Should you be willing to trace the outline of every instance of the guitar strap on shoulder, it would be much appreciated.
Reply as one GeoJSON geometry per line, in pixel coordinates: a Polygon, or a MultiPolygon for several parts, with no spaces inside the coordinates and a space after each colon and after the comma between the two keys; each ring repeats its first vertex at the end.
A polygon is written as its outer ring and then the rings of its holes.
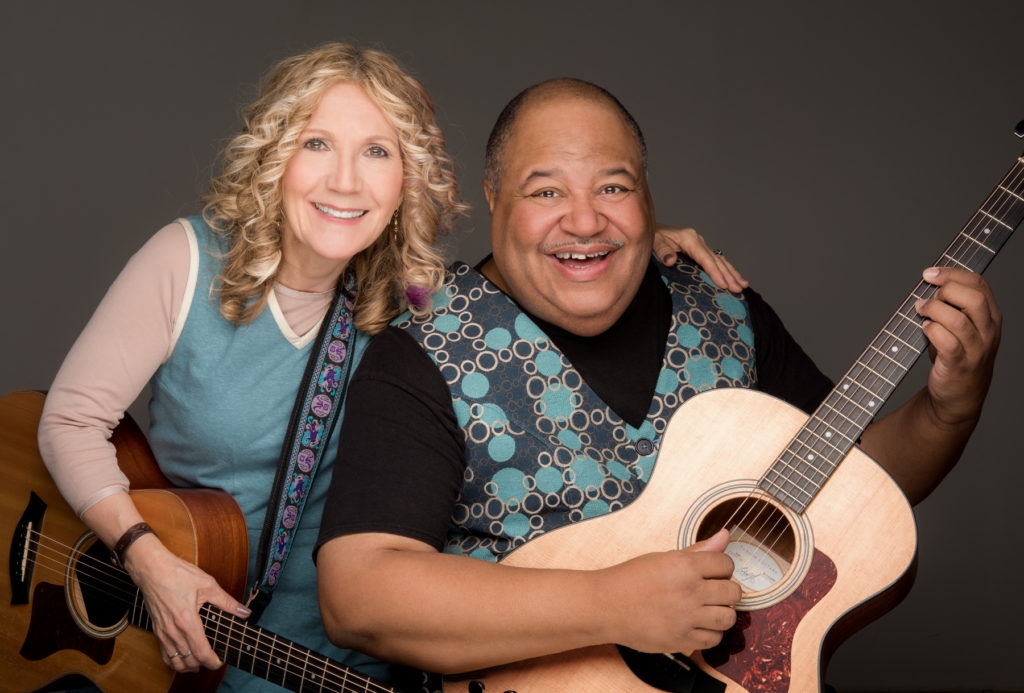
{"type": "Polygon", "coordinates": [[[307,498],[342,404],[350,370],[350,350],[355,329],[352,323],[352,281],[345,285],[339,284],[333,307],[323,321],[300,384],[283,445],[260,539],[256,567],[261,572],[251,585],[247,604],[252,611],[249,621],[255,624],[271,600],[273,590],[284,567],[307,498]]]}

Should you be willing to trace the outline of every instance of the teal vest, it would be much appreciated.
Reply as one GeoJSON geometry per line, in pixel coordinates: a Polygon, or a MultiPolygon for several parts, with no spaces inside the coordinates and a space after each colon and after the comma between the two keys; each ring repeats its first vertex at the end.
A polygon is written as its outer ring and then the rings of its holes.
{"type": "Polygon", "coordinates": [[[597,396],[543,331],[495,286],[465,264],[457,263],[441,291],[434,298],[434,313],[420,320],[404,316],[396,323],[420,343],[439,368],[450,389],[457,419],[465,434],[467,466],[445,551],[494,561],[526,541],[552,529],[617,510],[635,499],[649,481],[670,416],[685,400],[702,391],[723,387],[750,387],[754,380],[754,342],[745,299],[720,289],[694,264],[660,269],[672,298],[673,316],[655,393],[645,421],[638,429],[625,422],[597,396]]]}
{"type": "MultiPolygon", "coordinates": [[[[252,577],[269,496],[293,406],[315,338],[299,349],[287,340],[267,307],[250,324],[239,326],[229,322],[220,314],[218,297],[210,289],[222,266],[221,255],[226,249],[223,236],[214,234],[200,217],[189,217],[199,248],[198,279],[182,332],[171,355],[151,379],[149,440],[162,471],[176,486],[221,488],[238,500],[249,532],[249,573],[252,577]]],[[[312,555],[337,450],[342,410],[305,506],[286,565],[269,607],[259,621],[262,627],[337,660],[362,668],[366,674],[387,677],[387,667],[361,654],[338,649],[329,643],[319,616],[315,570],[312,555]]],[[[279,687],[230,666],[221,690],[280,691],[279,687]]],[[[349,356],[354,371],[369,339],[357,331],[349,356]]]]}

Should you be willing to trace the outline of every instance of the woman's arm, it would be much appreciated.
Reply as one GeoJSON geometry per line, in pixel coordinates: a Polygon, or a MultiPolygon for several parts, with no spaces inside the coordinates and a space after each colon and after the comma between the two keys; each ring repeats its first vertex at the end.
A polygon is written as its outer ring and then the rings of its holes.
{"type": "MultiPolygon", "coordinates": [[[[65,359],[48,394],[41,419],[39,433],[40,453],[66,500],[106,545],[112,548],[130,527],[144,520],[128,493],[128,481],[117,465],[115,449],[109,440],[112,430],[169,353],[193,260],[185,230],[173,223],[155,234],[126,264],[65,359]]],[[[166,663],[177,671],[196,671],[200,664],[212,667],[221,665],[204,634],[197,610],[204,601],[246,615],[240,604],[217,585],[213,578],[168,551],[155,535],[145,533],[124,552],[124,566],[143,593],[166,663]]]]}
{"type": "Polygon", "coordinates": [[[173,223],[156,233],[129,261],[109,289],[64,360],[48,392],[40,422],[39,441],[44,461],[65,498],[79,515],[107,495],[128,492],[128,481],[117,467],[114,446],[108,441],[114,428],[168,354],[176,316],[180,309],[189,271],[189,248],[183,227],[173,223]]]}

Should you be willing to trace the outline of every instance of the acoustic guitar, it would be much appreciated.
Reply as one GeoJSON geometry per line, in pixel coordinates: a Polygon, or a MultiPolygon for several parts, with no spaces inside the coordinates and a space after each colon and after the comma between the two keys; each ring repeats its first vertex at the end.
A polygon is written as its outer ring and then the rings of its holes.
{"type": "MultiPolygon", "coordinates": [[[[912,511],[900,488],[882,468],[854,444],[916,360],[928,347],[914,303],[935,293],[935,287],[921,281],[809,419],[804,412],[762,393],[741,389],[713,389],[689,399],[670,420],[650,483],[633,503],[616,512],[551,531],[527,542],[502,560],[512,566],[598,570],[646,553],[684,548],[727,527],[731,537],[726,551],[735,562],[734,578],[744,589],[736,624],[715,648],[689,654],[692,662],[727,692],[773,693],[818,691],[822,667],[843,638],[893,607],[909,591],[916,557],[916,529],[912,511]]],[[[445,693],[513,692],[548,693],[576,690],[592,693],[651,693],[672,687],[651,684],[635,675],[618,647],[609,643],[445,679],[445,693]]],[[[961,267],[981,274],[1024,218],[1024,159],[1022,155],[933,266],[961,267]]],[[[1015,133],[1024,137],[1024,120],[1015,133]]]]}
{"type": "MultiPolygon", "coordinates": [[[[82,523],[61,496],[39,456],[36,438],[44,394],[23,390],[0,397],[0,463],[5,471],[0,497],[0,538],[9,540],[9,566],[0,579],[0,690],[24,692],[57,691],[90,683],[106,693],[191,692],[216,690],[226,668],[179,675],[164,664],[140,592],[125,572],[112,565],[107,548],[82,523]]],[[[133,501],[170,551],[205,570],[238,599],[244,593],[248,558],[248,539],[243,515],[231,495],[219,490],[174,488],[160,473],[142,431],[128,415],[112,434],[119,464],[131,481],[133,501]]],[[[376,682],[351,669],[207,603],[199,610],[207,636],[222,661],[292,691],[307,693],[399,693],[395,689],[376,682]]]]}

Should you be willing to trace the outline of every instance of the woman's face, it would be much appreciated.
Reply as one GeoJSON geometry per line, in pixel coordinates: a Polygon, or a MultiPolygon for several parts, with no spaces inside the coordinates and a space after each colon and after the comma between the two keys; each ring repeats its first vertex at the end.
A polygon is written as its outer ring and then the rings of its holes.
{"type": "Polygon", "coordinates": [[[288,162],[282,180],[284,219],[282,234],[283,261],[278,279],[291,289],[320,292],[334,287],[337,278],[351,258],[374,243],[387,226],[402,200],[403,172],[399,136],[381,111],[360,86],[350,83],[339,83],[327,89],[300,137],[300,147],[288,162]]]}

